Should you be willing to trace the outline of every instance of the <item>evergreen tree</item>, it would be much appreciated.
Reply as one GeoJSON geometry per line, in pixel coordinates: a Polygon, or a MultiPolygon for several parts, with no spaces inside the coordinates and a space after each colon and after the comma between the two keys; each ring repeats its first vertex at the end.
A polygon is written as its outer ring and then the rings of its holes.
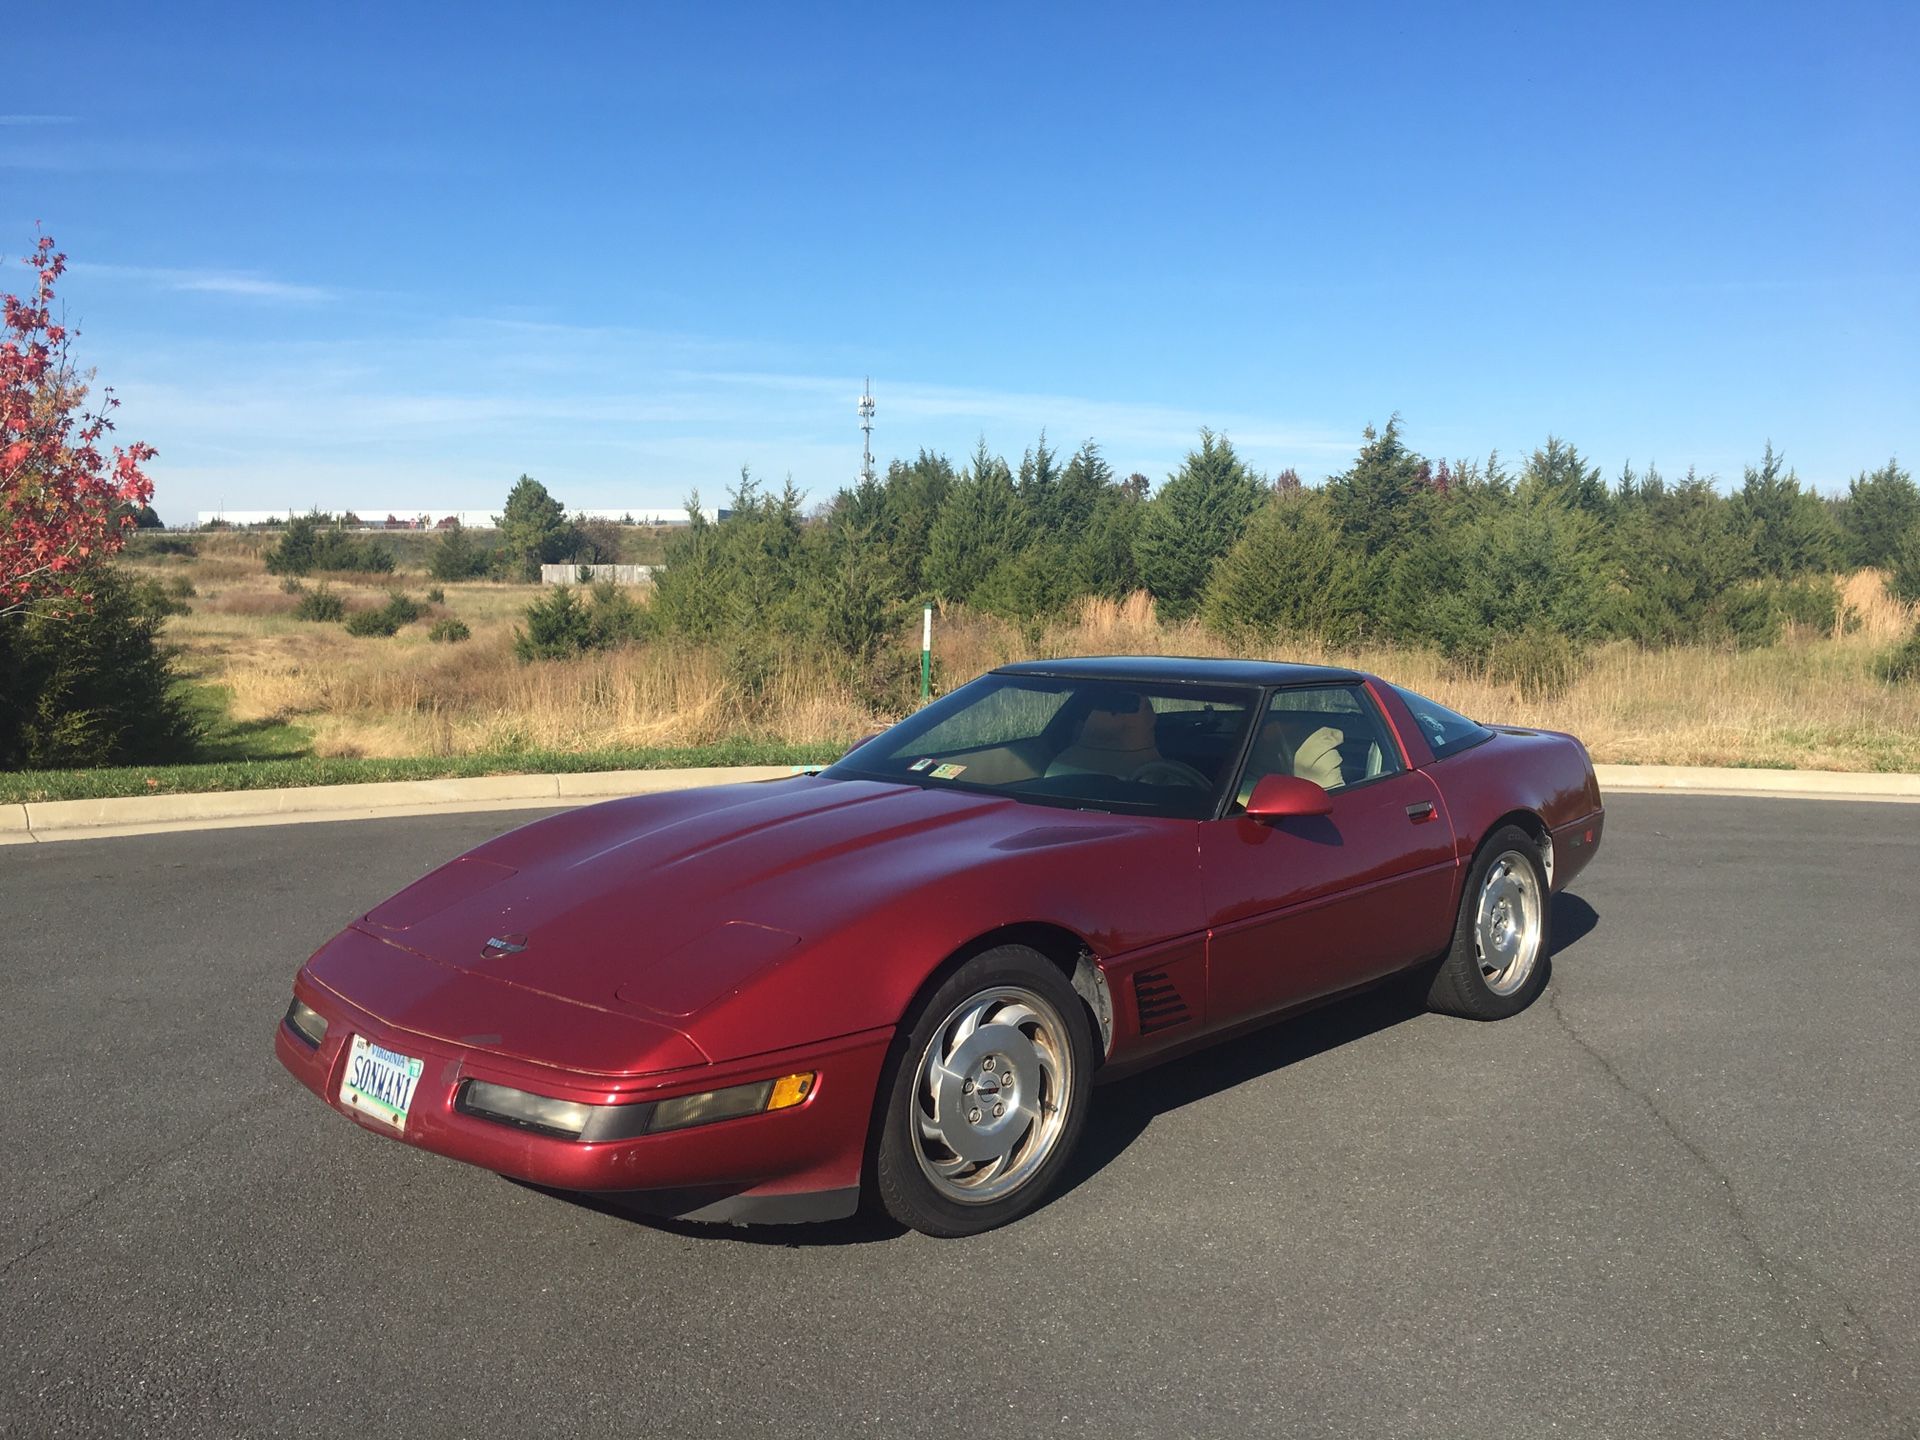
{"type": "Polygon", "coordinates": [[[1908,526],[1888,557],[1888,589],[1895,598],[1907,603],[1920,603],[1920,520],[1908,526]]]}
{"type": "Polygon", "coordinates": [[[1920,523],[1920,486],[1891,458],[1883,468],[1854,477],[1839,518],[1845,533],[1848,562],[1856,566],[1888,567],[1909,530],[1920,523]]]}
{"type": "Polygon", "coordinates": [[[1335,521],[1361,555],[1371,560],[1386,553],[1403,552],[1430,521],[1425,509],[1431,499],[1424,462],[1401,439],[1399,417],[1395,414],[1378,434],[1370,425],[1364,432],[1364,443],[1351,468],[1329,480],[1325,488],[1335,521]]]}
{"type": "Polygon", "coordinates": [[[1035,446],[1024,453],[1018,476],[1016,488],[1029,525],[1038,534],[1058,533],[1062,523],[1058,497],[1062,476],[1055,452],[1049,448],[1043,429],[1035,446]]]}
{"type": "Polygon", "coordinates": [[[464,527],[456,523],[445,531],[433,547],[429,556],[429,570],[434,579],[444,582],[464,581],[484,574],[488,566],[488,557],[484,549],[475,543],[464,527]]]}
{"type": "Polygon", "coordinates": [[[1146,587],[1154,594],[1165,619],[1183,619],[1196,610],[1215,563],[1232,547],[1263,497],[1264,481],[1241,462],[1228,439],[1202,429],[1199,445],[1146,506],[1135,541],[1136,562],[1146,587]]]}
{"type": "Polygon", "coordinates": [[[1074,587],[1065,560],[1063,544],[1049,535],[1037,538],[1017,554],[1000,561],[975,592],[974,604],[1004,618],[1034,625],[1061,612],[1073,597],[1074,587]]]}
{"type": "Polygon", "coordinates": [[[884,481],[869,486],[864,482],[851,492],[844,492],[835,513],[835,525],[867,535],[869,543],[884,548],[905,597],[916,597],[928,594],[923,572],[933,524],[956,479],[952,463],[944,456],[922,449],[912,462],[890,461],[884,481]]]}
{"type": "Polygon", "coordinates": [[[1734,523],[1749,538],[1752,550],[1752,573],[1763,577],[1790,578],[1814,571],[1831,570],[1838,557],[1840,535],[1830,513],[1814,492],[1802,488],[1797,478],[1768,442],[1761,467],[1746,466],[1742,488],[1732,499],[1734,523]]]}
{"type": "Polygon", "coordinates": [[[91,595],[92,604],[75,607],[71,618],[49,608],[0,622],[0,770],[81,767],[175,762],[190,759],[198,733],[178,694],[171,650],[157,639],[165,605],[156,587],[134,585],[122,571],[99,564],[77,574],[75,593],[91,595]]]}
{"type": "Polygon", "coordinates": [[[502,514],[495,519],[500,534],[499,561],[509,576],[525,581],[538,581],[541,565],[559,562],[574,550],[574,536],[562,502],[551,495],[541,483],[523,474],[511,489],[502,514]]]}
{"type": "Polygon", "coordinates": [[[949,600],[968,601],[1001,561],[1016,556],[1028,540],[1028,529],[1011,471],[1004,460],[991,454],[983,437],[965,474],[949,491],[930,534],[923,578],[931,594],[949,600]]]}
{"type": "Polygon", "coordinates": [[[1504,642],[1526,634],[1556,635],[1575,642],[1596,634],[1602,577],[1599,552],[1600,521],[1545,486],[1524,487],[1517,496],[1442,527],[1436,534],[1438,554],[1431,566],[1439,581],[1428,590],[1416,615],[1404,615],[1399,639],[1423,640],[1456,657],[1485,658],[1504,642]]]}
{"type": "Polygon", "coordinates": [[[1114,485],[1113,468],[1105,461],[1096,442],[1089,438],[1069,460],[1061,475],[1056,495],[1054,515],[1057,532],[1069,542],[1084,532],[1114,485]]]}
{"type": "Polygon", "coordinates": [[[1204,599],[1203,614],[1209,627],[1229,637],[1246,637],[1265,642],[1284,636],[1346,638],[1360,605],[1361,568],[1333,520],[1325,495],[1278,491],[1254,515],[1243,535],[1215,568],[1204,599]]]}
{"type": "Polygon", "coordinates": [[[1535,490],[1553,499],[1596,515],[1604,515],[1608,505],[1608,491],[1597,466],[1588,465],[1573,446],[1550,435],[1545,445],[1532,453],[1521,475],[1520,485],[1523,491],[1535,490]]]}
{"type": "Polygon", "coordinates": [[[1086,522],[1070,539],[1066,561],[1075,593],[1119,599],[1144,587],[1136,559],[1136,543],[1142,518],[1148,508],[1131,486],[1123,482],[1108,485],[1098,498],[1086,522]]]}
{"type": "Polygon", "coordinates": [[[264,563],[268,573],[304,577],[313,570],[319,534],[319,519],[317,515],[292,516],[279,540],[265,554],[264,563]]]}
{"type": "Polygon", "coordinates": [[[1643,476],[1624,477],[1616,496],[1611,532],[1605,542],[1605,585],[1599,600],[1599,623],[1604,632],[1648,646],[1695,642],[1708,637],[1716,628],[1718,604],[1748,570],[1751,561],[1745,535],[1736,528],[1730,503],[1709,480],[1692,472],[1672,487],[1652,468],[1643,476]]]}
{"type": "Polygon", "coordinates": [[[819,610],[823,637],[831,648],[850,663],[859,681],[890,638],[896,635],[904,616],[899,575],[890,562],[885,546],[876,543],[873,531],[842,527],[830,539],[819,610]]]}

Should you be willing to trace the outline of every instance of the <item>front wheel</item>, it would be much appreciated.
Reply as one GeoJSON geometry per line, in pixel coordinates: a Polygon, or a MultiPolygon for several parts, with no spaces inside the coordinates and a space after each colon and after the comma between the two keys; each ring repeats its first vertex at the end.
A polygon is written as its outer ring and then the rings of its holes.
{"type": "Polygon", "coordinates": [[[1057,967],[1029,947],[1012,945],[990,949],[962,964],[923,1005],[897,1054],[876,1153],[876,1189],[881,1204],[897,1222],[932,1236],[951,1237],[978,1233],[1006,1223],[1036,1205],[1056,1181],[1084,1125],[1093,1062],[1091,1032],[1079,997],[1057,967]]]}
{"type": "Polygon", "coordinates": [[[1516,1014],[1536,998],[1546,981],[1550,920],[1550,891],[1539,848],[1524,830],[1507,825],[1490,836],[1480,849],[1467,880],[1451,948],[1433,977],[1427,1001],[1433,1009],[1468,1018],[1492,1020],[1516,1014]]]}

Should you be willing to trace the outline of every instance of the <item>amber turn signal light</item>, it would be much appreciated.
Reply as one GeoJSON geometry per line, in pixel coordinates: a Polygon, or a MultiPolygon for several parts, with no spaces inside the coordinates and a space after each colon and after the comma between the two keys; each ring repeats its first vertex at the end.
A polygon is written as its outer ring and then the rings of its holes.
{"type": "Polygon", "coordinates": [[[812,1092],[816,1078],[815,1072],[788,1075],[775,1080],[766,1107],[769,1111],[789,1108],[805,1101],[812,1092]]]}

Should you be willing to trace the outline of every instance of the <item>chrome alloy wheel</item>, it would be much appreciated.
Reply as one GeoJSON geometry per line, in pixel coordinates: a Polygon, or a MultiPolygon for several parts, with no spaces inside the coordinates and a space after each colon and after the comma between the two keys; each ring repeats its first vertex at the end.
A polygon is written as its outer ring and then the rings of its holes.
{"type": "Polygon", "coordinates": [[[1511,995],[1525,984],[1537,964],[1542,944],[1542,897],[1536,871],[1525,856],[1511,849],[1499,855],[1487,872],[1476,907],[1474,937],[1481,976],[1490,991],[1497,996],[1511,995]]]}
{"type": "Polygon", "coordinates": [[[1067,1120],[1066,1105],[1073,1092],[1072,1055],[1063,1018],[1049,1001],[1025,987],[994,987],[964,1000],[935,1030],[918,1065],[913,1109],[915,1154],[923,1173],[943,1196],[962,1203],[984,1204],[1009,1196],[1033,1177],[1055,1150],[1067,1120]]]}

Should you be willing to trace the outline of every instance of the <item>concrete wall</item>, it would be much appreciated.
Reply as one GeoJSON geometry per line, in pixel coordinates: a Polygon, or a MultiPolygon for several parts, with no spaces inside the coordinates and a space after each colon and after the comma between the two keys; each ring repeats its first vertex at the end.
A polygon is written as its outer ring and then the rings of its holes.
{"type": "Polygon", "coordinates": [[[651,585],[654,565],[599,564],[587,565],[565,564],[548,564],[541,567],[541,580],[544,585],[580,584],[580,572],[587,571],[593,582],[610,580],[619,585],[651,585]]]}

